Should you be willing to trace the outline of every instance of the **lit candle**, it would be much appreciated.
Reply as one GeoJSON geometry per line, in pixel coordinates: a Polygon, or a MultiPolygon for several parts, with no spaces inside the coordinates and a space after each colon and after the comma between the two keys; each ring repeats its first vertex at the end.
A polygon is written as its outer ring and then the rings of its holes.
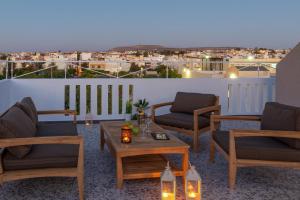
{"type": "Polygon", "coordinates": [[[189,192],[188,195],[189,198],[196,198],[196,193],[194,192],[189,192]]]}
{"type": "Polygon", "coordinates": [[[192,199],[196,198],[197,196],[198,195],[194,192],[194,188],[193,185],[189,183],[188,185],[188,189],[189,193],[188,191],[188,197],[192,199]]]}
{"type": "Polygon", "coordinates": [[[162,200],[173,200],[174,198],[174,194],[172,193],[167,192],[163,192],[162,195],[162,200]]]}
{"type": "Polygon", "coordinates": [[[123,138],[124,142],[128,142],[129,140],[130,139],[126,136],[123,138]]]}

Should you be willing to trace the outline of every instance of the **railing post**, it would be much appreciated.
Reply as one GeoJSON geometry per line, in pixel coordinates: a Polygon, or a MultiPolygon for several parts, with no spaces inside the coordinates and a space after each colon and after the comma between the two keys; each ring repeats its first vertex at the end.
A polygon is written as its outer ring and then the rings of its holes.
{"type": "Polygon", "coordinates": [[[67,77],[67,73],[66,64],[64,70],[64,76],[66,80],[67,77]]]}
{"type": "Polygon", "coordinates": [[[119,63],[119,66],[117,68],[117,77],[115,78],[119,78],[119,68],[121,68],[121,63],[119,63]]]}
{"type": "Polygon", "coordinates": [[[6,79],[8,79],[8,72],[9,70],[8,69],[9,65],[8,58],[6,60],[6,79]]]}
{"type": "Polygon", "coordinates": [[[169,68],[167,64],[166,69],[166,78],[169,78],[169,68]]]}
{"type": "Polygon", "coordinates": [[[13,72],[14,74],[13,63],[14,62],[11,62],[11,79],[15,78],[14,77],[13,72]]]}

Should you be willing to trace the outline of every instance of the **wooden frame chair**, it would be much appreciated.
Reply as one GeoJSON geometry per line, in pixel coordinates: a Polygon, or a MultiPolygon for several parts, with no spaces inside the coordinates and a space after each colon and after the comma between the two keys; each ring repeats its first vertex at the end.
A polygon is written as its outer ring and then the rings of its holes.
{"type": "MultiPolygon", "coordinates": [[[[1,185],[5,182],[24,179],[30,178],[45,177],[76,177],[78,182],[79,196],[80,200],[84,200],[84,141],[82,136],[51,136],[49,137],[42,137],[22,138],[0,139],[0,147],[2,151],[6,148],[10,147],[26,145],[32,145],[55,144],[68,144],[79,145],[78,162],[77,167],[67,168],[49,168],[35,169],[17,170],[13,170],[5,171],[2,162],[2,158],[0,165],[0,183],[1,185]]],[[[38,114],[58,114],[73,115],[74,117],[73,123],[76,123],[76,111],[66,110],[58,110],[54,111],[38,111],[38,114]]]]}
{"type": "Polygon", "coordinates": [[[228,179],[230,189],[233,189],[235,185],[236,179],[237,167],[264,166],[280,167],[291,168],[295,168],[300,169],[300,162],[275,161],[269,160],[258,160],[237,158],[236,145],[236,139],[243,137],[274,137],[291,138],[300,139],[300,131],[285,131],[263,130],[230,130],[229,141],[229,154],[213,139],[213,135],[222,120],[261,121],[261,116],[229,116],[211,115],[211,131],[210,154],[210,161],[214,163],[215,151],[216,148],[221,154],[225,156],[229,163],[229,175],[228,179]]]}
{"type": "MultiPolygon", "coordinates": [[[[217,114],[220,114],[221,110],[221,106],[219,104],[219,98],[220,97],[216,96],[216,101],[214,106],[211,106],[195,110],[194,109],[193,116],[193,128],[192,130],[165,125],[159,124],[163,129],[170,130],[179,132],[193,137],[193,148],[194,152],[197,152],[199,148],[199,135],[206,132],[210,130],[210,126],[205,127],[201,129],[197,128],[199,127],[199,121],[198,119],[200,115],[205,113],[210,112],[217,114]]],[[[174,102],[165,102],[167,103],[162,103],[153,105],[151,109],[152,120],[155,121],[155,110],[162,107],[166,106],[170,106],[174,104],[174,102]]]]}

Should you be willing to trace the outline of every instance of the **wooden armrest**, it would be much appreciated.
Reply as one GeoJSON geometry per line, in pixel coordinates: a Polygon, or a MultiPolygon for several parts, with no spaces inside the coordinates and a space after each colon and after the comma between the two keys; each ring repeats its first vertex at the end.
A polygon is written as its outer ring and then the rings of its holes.
{"type": "Polygon", "coordinates": [[[73,115],[73,123],[76,124],[77,122],[76,118],[77,114],[78,113],[74,110],[45,110],[43,111],[37,111],[37,114],[40,115],[55,115],[60,114],[69,115],[73,115]]]}
{"type": "Polygon", "coordinates": [[[52,136],[48,137],[41,137],[21,138],[16,138],[4,139],[0,139],[0,148],[10,147],[26,145],[46,144],[78,144],[83,145],[83,137],[81,136],[52,136]]]}
{"type": "Polygon", "coordinates": [[[215,115],[211,115],[211,120],[215,122],[218,122],[224,120],[234,120],[251,121],[261,121],[261,116],[259,115],[233,115],[229,116],[215,115]]]}
{"type": "Polygon", "coordinates": [[[221,106],[219,105],[215,105],[217,106],[211,106],[195,110],[194,111],[194,115],[198,115],[203,114],[208,112],[212,112],[216,111],[220,112],[221,108],[221,106]]]}
{"type": "Polygon", "coordinates": [[[158,108],[166,106],[173,105],[174,102],[167,102],[163,103],[157,104],[151,106],[151,116],[153,122],[155,119],[155,110],[158,108]]]}
{"type": "Polygon", "coordinates": [[[37,114],[40,115],[44,115],[59,114],[74,115],[76,115],[77,114],[75,110],[46,110],[42,111],[37,111],[37,114]]]}
{"type": "Polygon", "coordinates": [[[3,174],[3,165],[2,164],[3,154],[5,150],[5,148],[1,148],[0,151],[0,174],[3,174]]]}
{"type": "Polygon", "coordinates": [[[164,103],[163,103],[152,105],[152,110],[162,107],[171,105],[175,102],[166,102],[164,103]]]}
{"type": "Polygon", "coordinates": [[[246,121],[261,121],[261,116],[257,115],[233,115],[229,116],[215,115],[211,115],[210,118],[210,128],[211,134],[214,134],[214,131],[220,126],[220,122],[223,120],[229,120],[246,121]]]}
{"type": "Polygon", "coordinates": [[[234,137],[276,137],[291,138],[300,139],[300,131],[289,131],[271,130],[244,130],[234,129],[230,131],[230,137],[231,135],[234,137]]]}

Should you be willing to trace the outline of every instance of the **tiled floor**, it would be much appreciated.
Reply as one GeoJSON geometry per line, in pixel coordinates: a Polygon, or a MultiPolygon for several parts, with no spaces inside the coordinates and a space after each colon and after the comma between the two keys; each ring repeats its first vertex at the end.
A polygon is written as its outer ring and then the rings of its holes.
{"type": "MultiPolygon", "coordinates": [[[[190,157],[192,164],[196,165],[197,169],[202,177],[203,183],[202,187],[203,193],[202,197],[206,200],[247,199],[273,199],[281,200],[290,199],[300,200],[300,171],[287,169],[265,168],[246,168],[238,170],[237,182],[237,186],[234,192],[230,192],[227,187],[227,162],[218,153],[215,164],[208,164],[208,139],[207,134],[201,137],[201,152],[196,154],[191,152],[190,157]]],[[[87,130],[84,125],[79,125],[77,130],[85,136],[85,195],[87,200],[96,199],[116,199],[133,200],[160,199],[160,184],[158,179],[125,181],[124,189],[121,191],[115,189],[115,167],[113,159],[108,151],[102,152],[99,151],[99,131],[97,126],[87,130]]],[[[17,181],[4,184],[0,189],[0,199],[18,200],[21,199],[38,199],[42,200],[63,199],[78,199],[77,186],[75,179],[69,178],[48,178],[46,179],[37,179],[17,181]]],[[[233,124],[223,124],[223,128],[228,129],[231,127],[250,128],[256,128],[257,124],[236,122],[233,124]]],[[[181,179],[179,178],[177,182],[177,199],[184,199],[181,179]]],[[[186,142],[191,142],[190,138],[177,135],[186,142]]]]}

